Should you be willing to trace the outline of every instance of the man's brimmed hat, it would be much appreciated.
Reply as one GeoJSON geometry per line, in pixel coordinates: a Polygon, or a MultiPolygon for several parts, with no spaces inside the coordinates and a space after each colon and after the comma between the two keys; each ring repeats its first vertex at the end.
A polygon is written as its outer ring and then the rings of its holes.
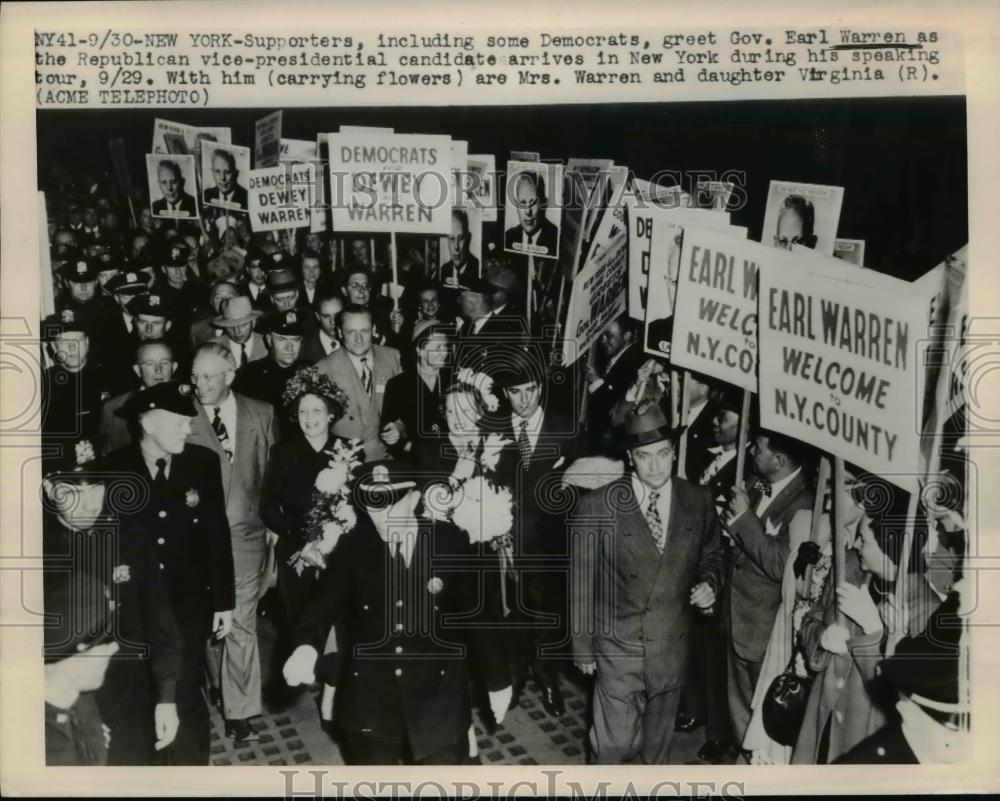
{"type": "Polygon", "coordinates": [[[42,337],[47,341],[53,341],[63,334],[71,332],[80,332],[90,335],[89,326],[83,316],[68,308],[64,308],[49,316],[42,322],[42,337]]]}
{"type": "Polygon", "coordinates": [[[364,464],[359,468],[352,485],[352,498],[360,508],[371,508],[382,509],[392,506],[413,490],[421,488],[421,482],[412,465],[399,460],[383,460],[364,464]]]}
{"type": "Polygon", "coordinates": [[[172,309],[169,300],[157,292],[139,294],[128,303],[127,310],[132,316],[144,315],[172,318],[172,309]]]}
{"type": "Polygon", "coordinates": [[[80,283],[92,282],[97,280],[98,271],[93,263],[86,259],[77,256],[62,266],[61,274],[64,280],[80,283]]]}
{"type": "Polygon", "coordinates": [[[45,458],[43,462],[43,477],[50,481],[61,481],[98,483],[104,481],[100,471],[100,462],[93,441],[85,438],[77,441],[64,443],[61,454],[45,458]]]}
{"type": "Polygon", "coordinates": [[[286,336],[304,336],[304,328],[302,312],[294,310],[290,310],[286,312],[279,312],[273,313],[264,318],[263,322],[264,330],[268,333],[274,333],[286,336]]]}
{"type": "Polygon", "coordinates": [[[114,276],[107,283],[107,290],[114,294],[133,295],[148,291],[148,285],[144,276],[133,270],[114,276]]]}
{"type": "Polygon", "coordinates": [[[683,429],[682,426],[675,427],[671,426],[661,407],[655,402],[651,402],[636,408],[627,418],[625,422],[625,430],[622,443],[626,450],[666,440],[675,440],[683,429]]]}
{"type": "Polygon", "coordinates": [[[505,265],[494,262],[486,264],[484,271],[484,276],[488,283],[494,287],[503,290],[509,295],[517,295],[521,290],[521,283],[514,271],[505,265]]]}
{"type": "Polygon", "coordinates": [[[267,276],[267,289],[270,294],[275,294],[296,289],[298,286],[298,281],[293,271],[287,268],[279,268],[269,272],[267,276]]]}
{"type": "Polygon", "coordinates": [[[192,387],[188,384],[175,381],[167,381],[140,390],[121,406],[116,413],[120,416],[126,418],[133,418],[145,412],[156,410],[163,410],[189,417],[193,417],[197,415],[192,396],[192,387]]]}
{"type": "Polygon", "coordinates": [[[237,296],[226,301],[222,308],[222,314],[213,319],[212,324],[217,327],[226,328],[243,325],[257,319],[263,312],[253,309],[251,298],[244,296],[237,296]]]}

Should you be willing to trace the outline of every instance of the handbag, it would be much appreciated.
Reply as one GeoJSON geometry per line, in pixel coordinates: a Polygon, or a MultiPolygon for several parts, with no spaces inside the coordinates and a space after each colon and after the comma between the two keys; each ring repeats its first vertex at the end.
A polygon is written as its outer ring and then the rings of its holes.
{"type": "Polygon", "coordinates": [[[805,711],[814,676],[801,674],[796,668],[796,661],[800,654],[796,647],[787,668],[774,679],[768,689],[762,704],[762,717],[765,730],[768,736],[781,745],[794,747],[804,719],[805,711]]]}

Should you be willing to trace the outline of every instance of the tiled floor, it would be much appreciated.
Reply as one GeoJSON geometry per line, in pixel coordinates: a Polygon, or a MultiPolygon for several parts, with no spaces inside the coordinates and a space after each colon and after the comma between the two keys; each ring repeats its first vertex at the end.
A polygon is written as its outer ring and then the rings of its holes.
{"type": "MultiPolygon", "coordinates": [[[[480,760],[483,764],[568,765],[585,764],[584,742],[588,725],[588,691],[581,677],[571,680],[564,676],[560,684],[564,696],[566,713],[558,719],[549,716],[541,705],[535,685],[530,681],[516,708],[508,712],[503,723],[492,736],[487,734],[478,713],[474,711],[474,722],[480,760]]],[[[304,691],[288,706],[278,711],[267,711],[252,723],[261,736],[258,742],[235,744],[225,736],[223,722],[217,711],[212,709],[212,765],[344,765],[339,747],[321,726],[317,696],[313,691],[304,691]]],[[[695,755],[703,741],[703,731],[674,735],[671,762],[675,764],[701,764],[695,755]]],[[[265,617],[260,622],[261,647],[267,665],[274,633],[265,617]]]]}

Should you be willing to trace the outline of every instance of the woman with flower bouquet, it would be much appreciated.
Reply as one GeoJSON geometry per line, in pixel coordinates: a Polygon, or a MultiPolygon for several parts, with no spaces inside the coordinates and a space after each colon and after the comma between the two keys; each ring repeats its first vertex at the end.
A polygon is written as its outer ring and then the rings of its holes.
{"type": "Polygon", "coordinates": [[[347,499],[347,488],[352,470],[360,464],[362,458],[359,443],[331,434],[332,425],[345,413],[344,391],[313,366],[298,372],[286,385],[282,399],[283,410],[299,430],[299,434],[274,445],[261,492],[261,516],[268,527],[279,536],[275,547],[279,590],[288,626],[293,625],[317,585],[317,580],[338,537],[355,525],[354,511],[347,499]]]}

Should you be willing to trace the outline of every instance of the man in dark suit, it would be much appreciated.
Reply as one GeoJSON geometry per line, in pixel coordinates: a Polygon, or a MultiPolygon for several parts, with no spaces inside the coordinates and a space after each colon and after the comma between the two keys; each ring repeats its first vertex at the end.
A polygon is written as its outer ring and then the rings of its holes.
{"type": "Polygon", "coordinates": [[[197,210],[196,199],[184,191],[185,181],[180,165],[176,161],[169,159],[161,159],[157,166],[157,181],[162,197],[152,202],[152,214],[156,217],[197,218],[197,210]]]}
{"type": "Polygon", "coordinates": [[[496,429],[508,442],[498,457],[495,480],[511,489],[516,508],[510,571],[502,578],[511,580],[516,569],[516,580],[509,581],[507,621],[519,627],[504,630],[511,635],[509,653],[514,658],[513,671],[514,702],[522,692],[529,668],[538,686],[543,707],[555,718],[564,715],[563,699],[558,684],[560,648],[568,636],[568,543],[566,537],[566,510],[572,506],[571,490],[562,486],[562,473],[582,451],[574,422],[547,404],[545,396],[546,362],[543,352],[507,347],[502,371],[495,376],[509,410],[497,421],[496,429]]]}
{"type": "Polygon", "coordinates": [[[476,278],[461,287],[459,301],[461,314],[464,320],[456,338],[455,363],[457,368],[468,367],[478,372],[490,373],[494,366],[495,358],[504,348],[527,336],[523,323],[518,317],[498,317],[493,314],[493,297],[496,287],[485,279],[476,278]]]}
{"type": "Polygon", "coordinates": [[[257,636],[257,604],[266,589],[264,583],[269,552],[277,537],[268,532],[260,516],[259,505],[264,475],[271,447],[278,437],[274,409],[269,404],[243,396],[231,390],[236,373],[236,363],[231,351],[220,343],[207,342],[198,348],[193,359],[191,373],[197,399],[196,412],[191,425],[191,442],[209,448],[219,456],[224,491],[225,511],[230,531],[235,577],[235,599],[232,632],[223,645],[221,663],[217,651],[209,652],[210,668],[220,681],[228,736],[237,741],[255,740],[258,736],[248,721],[262,713],[261,667],[257,636]]]}
{"type": "Polygon", "coordinates": [[[41,419],[43,444],[63,443],[65,439],[84,437],[93,440],[96,436],[100,406],[107,397],[105,372],[91,357],[90,327],[77,319],[71,309],[64,309],[42,321],[42,335],[54,364],[44,371],[41,396],[41,419]]]}
{"type": "Polygon", "coordinates": [[[213,153],[211,161],[212,173],[216,185],[205,189],[204,196],[205,204],[219,206],[229,209],[244,211],[248,209],[248,190],[238,182],[239,172],[234,154],[230,151],[218,147],[213,153]]]}
{"type": "Polygon", "coordinates": [[[540,172],[524,171],[513,178],[514,186],[514,203],[518,216],[519,224],[505,231],[505,250],[542,257],[556,258],[558,249],[558,227],[546,218],[548,203],[544,177],[540,172]]]}
{"type": "Polygon", "coordinates": [[[666,764],[688,656],[688,641],[696,612],[712,612],[723,577],[720,527],[712,500],[704,489],[672,475],[676,431],[671,429],[658,405],[649,403],[627,419],[624,442],[634,472],[584,496],[570,519],[573,542],[573,650],[576,663],[585,674],[596,674],[590,741],[595,761],[602,764],[633,763],[666,764]]]}
{"type": "Polygon", "coordinates": [[[344,306],[342,297],[336,290],[330,289],[320,294],[316,304],[316,309],[313,313],[317,324],[311,334],[304,334],[300,357],[311,364],[315,364],[341,347],[338,331],[338,318],[344,306]]]}
{"type": "MultiPolygon", "coordinates": [[[[317,659],[332,624],[336,623],[340,664],[337,699],[339,724],[346,733],[351,764],[394,765],[404,762],[433,765],[461,764],[467,761],[468,733],[471,720],[466,627],[478,604],[475,558],[466,535],[450,523],[432,521],[416,514],[421,497],[420,477],[397,461],[368,463],[360,469],[351,492],[359,511],[356,527],[342,535],[332,554],[318,593],[299,619],[296,634],[297,647],[284,666],[284,676],[291,686],[313,682],[317,659]]],[[[497,693],[490,698],[499,721],[503,716],[509,694],[497,693]]],[[[482,642],[487,649],[497,649],[497,636],[482,642]]]]}
{"type": "Polygon", "coordinates": [[[206,449],[186,442],[195,413],[190,385],[169,381],[139,391],[120,411],[135,421],[141,433],[138,441],[111,453],[107,459],[108,470],[134,477],[149,489],[138,494],[149,499],[137,509],[120,512],[123,531],[142,530],[155,554],[181,638],[181,670],[175,693],[180,723],[175,742],[158,752],[157,762],[173,765],[208,765],[210,724],[203,693],[206,642],[212,634],[223,639],[231,633],[233,602],[233,561],[218,457],[206,449]]]}
{"type": "Polygon", "coordinates": [[[47,567],[69,569],[74,575],[89,573],[111,590],[113,630],[119,647],[95,696],[102,720],[110,731],[107,765],[150,765],[154,752],[171,744],[177,733],[179,721],[175,695],[180,672],[181,643],[157,557],[157,546],[141,528],[131,524],[115,525],[113,504],[105,504],[107,493],[136,488],[136,477],[111,474],[101,466],[90,440],[80,440],[65,449],[62,457],[48,461],[42,486],[49,501],[43,515],[43,545],[47,567]]]}
{"type": "MultiPolygon", "coordinates": [[[[684,371],[682,377],[688,407],[687,418],[682,422],[685,427],[683,434],[685,455],[683,476],[693,481],[699,481],[703,473],[715,456],[710,450],[716,446],[714,423],[717,410],[710,401],[710,395],[713,389],[713,382],[707,376],[690,371],[684,371]]],[[[727,398],[733,398],[732,393],[727,393],[727,398]]]]}
{"type": "Polygon", "coordinates": [[[636,323],[626,313],[607,324],[598,341],[603,364],[600,369],[592,368],[588,363],[586,376],[588,396],[587,401],[587,419],[592,447],[600,452],[613,453],[619,449],[620,428],[610,425],[613,410],[625,396],[636,379],[640,367],[646,358],[636,341],[636,323]]]}
{"type": "Polygon", "coordinates": [[[761,430],[755,438],[753,470],[759,478],[750,492],[734,487],[727,511],[726,528],[733,542],[728,596],[722,605],[724,628],[727,640],[727,667],[729,706],[734,740],[741,744],[750,719],[750,707],[781,598],[782,581],[790,547],[789,529],[796,515],[801,515],[806,529],[811,518],[814,494],[802,470],[807,447],[797,440],[773,431],[761,430]]]}

